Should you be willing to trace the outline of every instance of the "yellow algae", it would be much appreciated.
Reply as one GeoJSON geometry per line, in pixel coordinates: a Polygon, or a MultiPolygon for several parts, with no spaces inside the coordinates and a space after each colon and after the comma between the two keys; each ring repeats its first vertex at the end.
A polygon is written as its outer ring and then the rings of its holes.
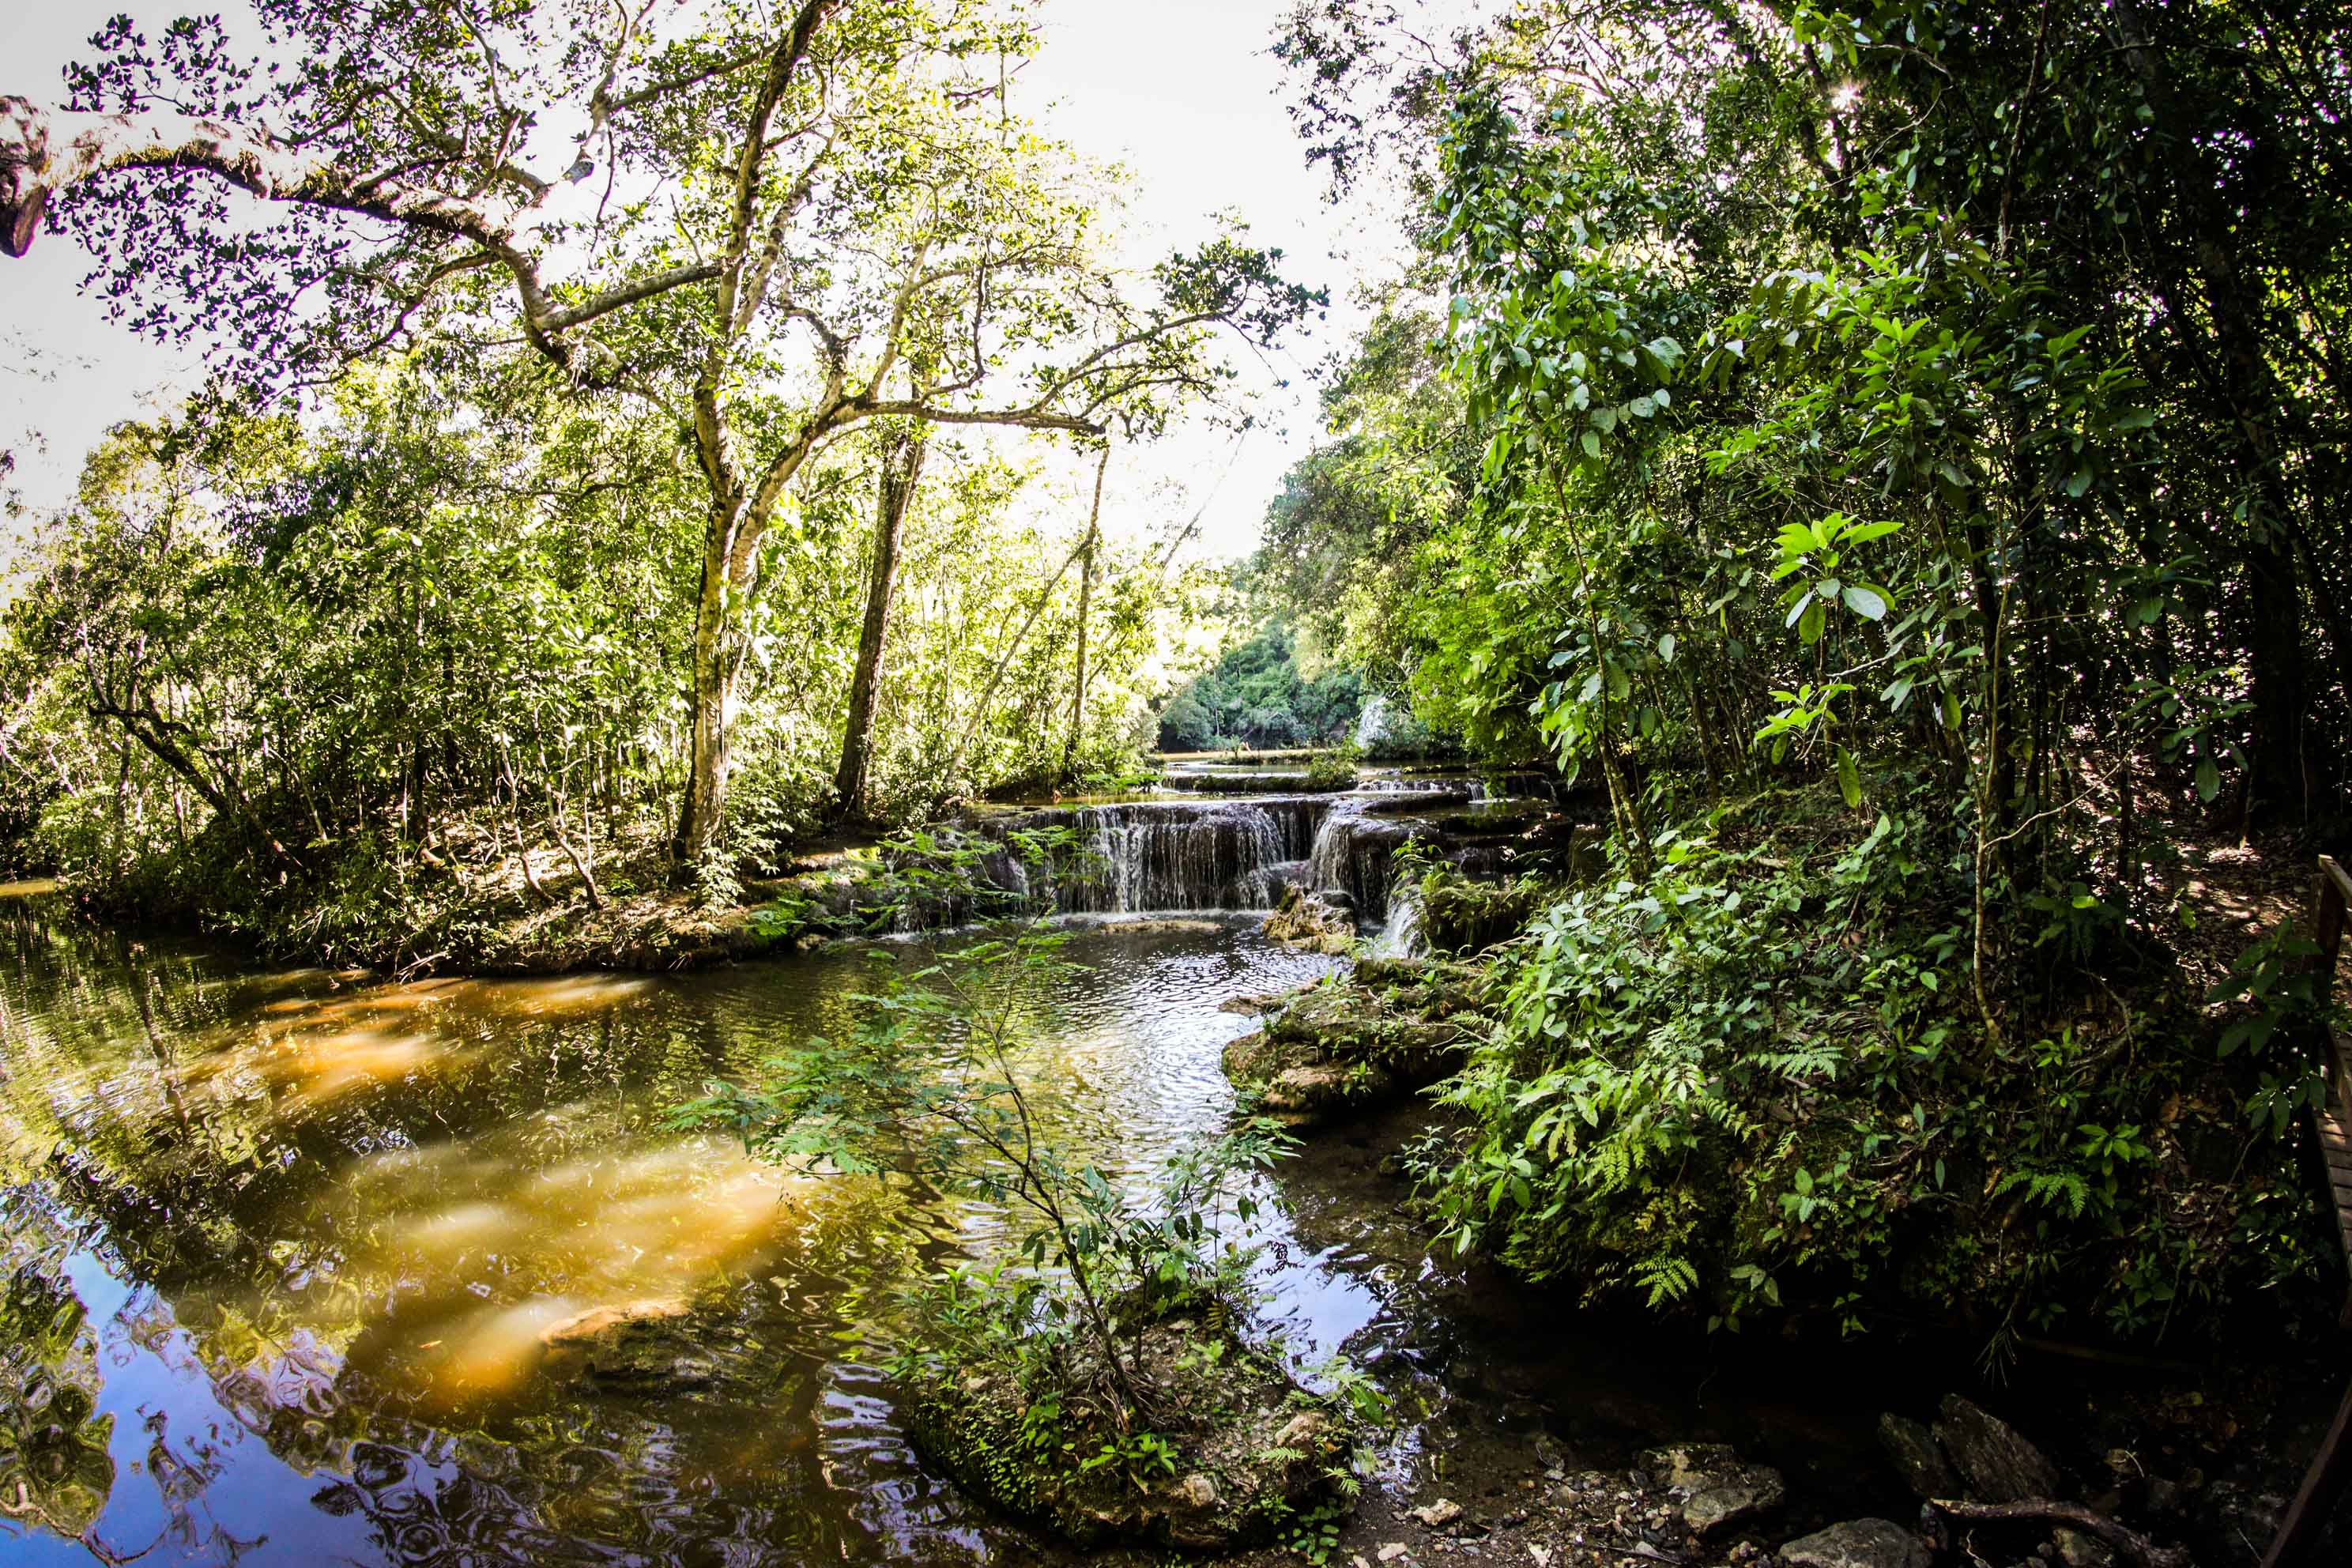
{"type": "Polygon", "coordinates": [[[546,979],[461,981],[451,983],[445,994],[467,1008],[488,1016],[530,1018],[564,1016],[591,1013],[647,994],[656,984],[647,978],[599,974],[585,974],[546,979]]]}
{"type": "Polygon", "coordinates": [[[440,1333],[441,1346],[430,1367],[430,1392],[447,1403],[514,1390],[533,1375],[546,1351],[541,1337],[544,1330],[578,1311],[577,1303],[565,1297],[544,1297],[511,1306],[485,1308],[450,1324],[440,1333]]]}
{"type": "Polygon", "coordinates": [[[500,1242],[522,1227],[524,1217],[504,1204],[478,1200],[406,1218],[398,1227],[398,1238],[404,1247],[426,1257],[446,1259],[468,1249],[500,1242]]]}

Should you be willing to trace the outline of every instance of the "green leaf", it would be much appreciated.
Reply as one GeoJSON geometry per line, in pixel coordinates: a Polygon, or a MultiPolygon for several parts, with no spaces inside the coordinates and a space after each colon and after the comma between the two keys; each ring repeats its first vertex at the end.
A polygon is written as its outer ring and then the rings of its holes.
{"type": "Polygon", "coordinates": [[[1858,809],[1862,803],[1862,785],[1858,769],[1853,755],[1842,745],[1835,749],[1837,773],[1842,795],[1850,809],[1858,809]]]}
{"type": "Polygon", "coordinates": [[[2209,804],[2218,796],[2221,785],[2219,771],[2215,763],[2209,759],[2200,763],[2195,771],[2195,782],[2200,799],[2209,804]]]}
{"type": "Polygon", "coordinates": [[[1600,459],[1602,450],[1600,437],[1594,430],[1589,428],[1581,433],[1580,443],[1587,455],[1591,458],[1600,459]]]}
{"type": "Polygon", "coordinates": [[[1857,614],[1873,622],[1883,620],[1889,606],[1878,592],[1871,588],[1855,584],[1848,584],[1843,587],[1842,597],[1846,605],[1857,614]]]}
{"type": "Polygon", "coordinates": [[[1673,661],[1677,645],[1675,637],[1671,633],[1666,633],[1660,637],[1657,647],[1659,656],[1663,661],[1669,663],[1673,661]]]}

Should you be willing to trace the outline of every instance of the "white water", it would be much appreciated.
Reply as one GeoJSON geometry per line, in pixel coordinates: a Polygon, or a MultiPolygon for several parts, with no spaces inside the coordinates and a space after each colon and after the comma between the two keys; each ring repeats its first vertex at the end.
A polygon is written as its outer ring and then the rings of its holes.
{"type": "Polygon", "coordinates": [[[1386,958],[1417,958],[1426,955],[1427,944],[1423,925],[1423,906],[1419,886],[1409,882],[1396,889],[1391,899],[1387,919],[1370,947],[1372,956],[1386,958]]]}

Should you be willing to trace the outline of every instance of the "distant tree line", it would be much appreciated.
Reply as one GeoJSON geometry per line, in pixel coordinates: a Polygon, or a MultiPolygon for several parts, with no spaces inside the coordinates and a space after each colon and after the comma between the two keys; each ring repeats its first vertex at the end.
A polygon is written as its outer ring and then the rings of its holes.
{"type": "Polygon", "coordinates": [[[1330,667],[1309,676],[1302,672],[1295,634],[1288,623],[1277,620],[1223,653],[1216,664],[1172,694],[1159,718],[1159,744],[1163,751],[1179,752],[1329,745],[1351,740],[1367,699],[1360,676],[1354,669],[1330,667]]]}

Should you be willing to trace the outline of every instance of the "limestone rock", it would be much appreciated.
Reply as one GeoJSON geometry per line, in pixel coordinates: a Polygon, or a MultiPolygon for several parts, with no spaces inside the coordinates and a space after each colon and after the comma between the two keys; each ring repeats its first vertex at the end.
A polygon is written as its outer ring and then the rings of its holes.
{"type": "Polygon", "coordinates": [[[1183,1478],[1180,1489],[1184,1500],[1192,1507],[1204,1510],[1215,1509],[1219,1499],[1218,1489],[1213,1479],[1204,1474],[1193,1473],[1183,1478]]]}
{"type": "Polygon", "coordinates": [[[1883,1449],[1913,1492],[1924,1499],[1958,1499],[1961,1493],[1961,1481],[1932,1430],[1925,1424],[1890,1413],[1881,1415],[1876,1432],[1883,1449]]]}
{"type": "Polygon", "coordinates": [[[1435,1502],[1412,1510],[1414,1517],[1431,1530],[1443,1530],[1459,1521],[1465,1511],[1462,1505],[1446,1499],[1440,1499],[1435,1502]]]}
{"type": "Polygon", "coordinates": [[[1867,1518],[1835,1524],[1813,1534],[1785,1543],[1778,1553],[1785,1568],[1929,1568],[1928,1552],[1919,1538],[1896,1524],[1882,1519],[1867,1518]]]}
{"type": "Polygon", "coordinates": [[[1327,900],[1296,884],[1286,891],[1278,907],[1264,921],[1265,934],[1276,942],[1320,952],[1345,953],[1353,950],[1357,934],[1353,919],[1327,900]]]}
{"type": "Polygon", "coordinates": [[[2057,1497],[2061,1483],[2055,1468],[2041,1451],[2006,1424],[1957,1394],[1945,1395],[1932,1433],[1967,1483],[1971,1493],[1980,1500],[1996,1503],[2057,1497]]]}

